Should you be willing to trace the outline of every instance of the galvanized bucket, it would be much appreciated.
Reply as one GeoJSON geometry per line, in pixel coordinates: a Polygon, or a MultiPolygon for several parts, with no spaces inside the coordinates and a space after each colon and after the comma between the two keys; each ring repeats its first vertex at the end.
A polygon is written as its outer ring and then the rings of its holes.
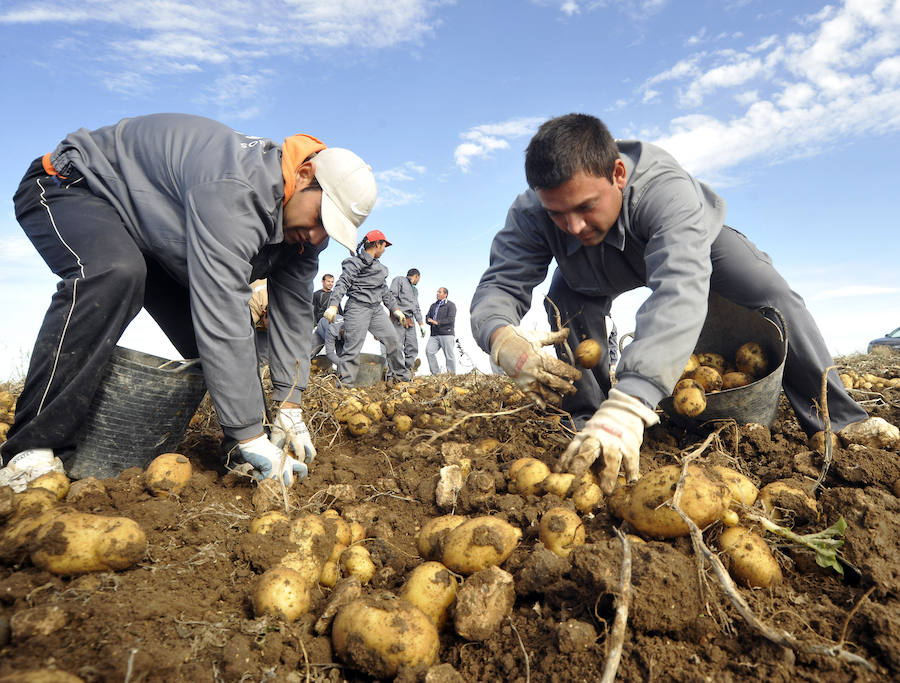
{"type": "Polygon", "coordinates": [[[360,387],[371,386],[383,380],[386,367],[386,359],[381,355],[365,353],[360,353],[360,359],[359,370],[354,385],[360,387]]]}
{"type": "Polygon", "coordinates": [[[769,374],[748,385],[707,394],[707,408],[698,416],[691,418],[676,413],[672,396],[664,398],[659,405],[675,424],[693,430],[709,420],[733,419],[740,424],[755,423],[771,426],[777,415],[788,342],[788,334],[784,318],[777,309],[766,307],[755,310],[736,304],[715,293],[710,293],[707,317],[695,348],[695,352],[713,352],[722,354],[726,359],[733,359],[738,348],[746,342],[755,341],[764,349],[771,369],[769,374]]]}
{"type": "Polygon", "coordinates": [[[73,479],[114,477],[129,467],[145,467],[157,455],[174,450],[180,442],[206,391],[203,375],[197,360],[171,360],[117,346],[104,371],[100,386],[93,399],[87,420],[76,438],[76,453],[66,461],[66,473],[73,479]]]}

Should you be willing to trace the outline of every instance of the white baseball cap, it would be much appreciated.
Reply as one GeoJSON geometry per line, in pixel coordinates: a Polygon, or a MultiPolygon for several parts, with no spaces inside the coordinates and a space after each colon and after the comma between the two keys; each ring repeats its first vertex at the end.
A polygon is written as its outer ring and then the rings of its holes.
{"type": "Polygon", "coordinates": [[[315,170],[315,177],[322,189],[321,218],[327,234],[352,252],[356,249],[358,228],[368,216],[374,206],[377,196],[377,185],[371,168],[357,155],[348,149],[338,148],[326,148],[318,153],[313,159],[315,170]]]}

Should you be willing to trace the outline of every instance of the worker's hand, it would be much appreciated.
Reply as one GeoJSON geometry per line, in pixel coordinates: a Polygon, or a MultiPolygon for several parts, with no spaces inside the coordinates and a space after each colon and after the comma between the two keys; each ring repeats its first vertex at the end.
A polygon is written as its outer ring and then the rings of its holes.
{"type": "Polygon", "coordinates": [[[557,405],[561,403],[562,395],[574,393],[576,389],[572,382],[582,376],[579,370],[544,351],[542,347],[564,342],[568,337],[570,331],[566,328],[553,332],[541,332],[524,330],[516,326],[509,325],[496,331],[492,336],[491,359],[504,370],[530,398],[536,401],[542,408],[546,404],[557,405]]]}
{"type": "Polygon", "coordinates": [[[301,408],[280,408],[271,431],[271,440],[277,447],[283,447],[286,442],[293,451],[294,455],[308,464],[314,460],[317,454],[316,450],[313,444],[307,427],[304,422],[301,408]]]}
{"type": "Polygon", "coordinates": [[[426,334],[424,326],[421,322],[419,325],[420,333],[420,335],[423,339],[426,335],[426,334]]]}
{"type": "Polygon", "coordinates": [[[413,327],[415,323],[414,322],[412,318],[408,316],[404,318],[403,324],[404,328],[408,329],[413,327]]]}
{"type": "Polygon", "coordinates": [[[323,312],[323,317],[330,323],[334,322],[334,320],[338,312],[338,306],[330,306],[323,312]]]}
{"type": "Polygon", "coordinates": [[[291,457],[288,452],[274,445],[264,434],[247,442],[238,444],[242,456],[255,470],[254,476],[258,480],[272,478],[276,479],[281,478],[285,485],[289,487],[293,485],[295,474],[298,480],[305,477],[308,472],[307,466],[291,457]]]}
{"type": "Polygon", "coordinates": [[[406,318],[406,317],[402,310],[398,309],[396,309],[393,313],[393,314],[401,324],[405,324],[406,318]]]}
{"type": "Polygon", "coordinates": [[[630,483],[639,478],[639,452],[645,426],[649,427],[658,423],[659,419],[656,413],[639,400],[616,389],[611,389],[608,397],[572,441],[559,460],[559,470],[580,476],[590,467],[600,470],[600,488],[607,495],[614,490],[620,466],[624,460],[626,480],[630,483]],[[600,462],[594,465],[599,456],[600,462]]]}

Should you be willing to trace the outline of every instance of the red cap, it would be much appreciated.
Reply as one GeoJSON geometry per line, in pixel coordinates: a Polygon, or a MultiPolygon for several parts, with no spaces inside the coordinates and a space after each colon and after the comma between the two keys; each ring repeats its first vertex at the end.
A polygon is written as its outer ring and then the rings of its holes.
{"type": "Polygon", "coordinates": [[[385,241],[387,246],[391,246],[392,243],[389,241],[387,239],[382,231],[376,229],[370,231],[366,233],[365,237],[368,242],[373,243],[379,241],[385,241]]]}

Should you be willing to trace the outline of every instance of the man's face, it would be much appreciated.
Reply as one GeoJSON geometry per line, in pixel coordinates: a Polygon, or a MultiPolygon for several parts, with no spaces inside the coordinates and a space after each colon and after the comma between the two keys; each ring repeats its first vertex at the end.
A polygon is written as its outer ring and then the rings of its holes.
{"type": "Polygon", "coordinates": [[[420,274],[411,275],[409,279],[412,285],[417,285],[420,279],[420,274]]]}
{"type": "Polygon", "coordinates": [[[328,237],[321,220],[321,208],[322,190],[300,191],[298,188],[284,207],[282,223],[284,241],[289,243],[302,245],[308,243],[314,245],[321,244],[328,237]]]}
{"type": "Polygon", "coordinates": [[[447,298],[447,293],[442,289],[438,289],[437,292],[437,298],[439,301],[447,298]]]}
{"type": "Polygon", "coordinates": [[[542,205],[555,225],[561,230],[576,237],[585,246],[594,246],[600,244],[615,224],[621,211],[623,200],[622,190],[625,186],[626,174],[624,163],[619,160],[612,180],[580,172],[556,188],[535,190],[542,205]]]}
{"type": "Polygon", "coordinates": [[[329,292],[331,291],[334,285],[334,277],[324,277],[322,280],[322,287],[324,291],[329,292]]]}

